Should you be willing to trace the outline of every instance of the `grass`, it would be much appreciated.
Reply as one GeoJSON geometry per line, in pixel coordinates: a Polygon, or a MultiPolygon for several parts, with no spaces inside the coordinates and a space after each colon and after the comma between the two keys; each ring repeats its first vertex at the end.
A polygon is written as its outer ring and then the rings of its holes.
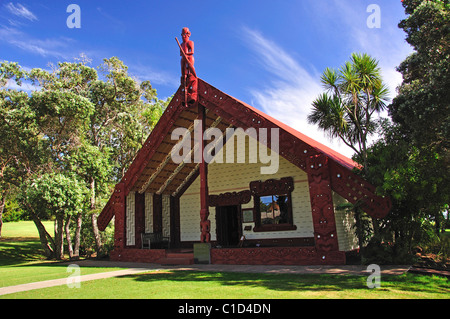
{"type": "MultiPolygon", "coordinates": [[[[209,299],[213,298],[228,299],[312,299],[338,298],[365,299],[370,298],[391,299],[450,299],[450,286],[447,278],[406,274],[399,276],[382,276],[380,288],[368,289],[366,276],[332,275],[265,274],[182,271],[161,270],[140,274],[83,282],[80,288],[70,288],[65,285],[0,296],[0,299],[21,298],[46,299],[151,299],[209,299]]],[[[12,223],[4,228],[9,230],[3,234],[26,234],[26,241],[21,237],[7,237],[0,239],[0,287],[51,279],[64,278],[68,276],[66,264],[44,261],[39,255],[39,243],[37,238],[29,237],[31,230],[21,223],[12,223]]],[[[81,271],[82,275],[98,272],[116,270],[112,268],[104,268],[82,267],[81,271]]]]}
{"type": "MultiPolygon", "coordinates": [[[[32,221],[22,221],[20,222],[14,222],[4,223],[0,240],[0,287],[3,287],[53,279],[66,278],[69,274],[67,272],[67,265],[59,262],[51,261],[46,260],[38,237],[38,231],[32,221]]],[[[83,275],[117,270],[121,268],[115,268],[83,267],[81,275],[83,275]]],[[[53,222],[49,221],[43,223],[50,235],[53,227],[53,222]]]]}
{"type": "Polygon", "coordinates": [[[0,298],[69,299],[165,299],[277,299],[384,299],[449,299],[450,289],[447,279],[435,277],[406,274],[399,276],[388,276],[382,277],[381,287],[372,289],[367,288],[365,276],[328,275],[259,274],[182,271],[159,271],[148,273],[83,282],[80,288],[69,288],[65,286],[60,286],[0,296],[0,298]]]}
{"type": "MultiPolygon", "coordinates": [[[[19,222],[8,222],[3,224],[2,231],[2,237],[7,238],[30,238],[37,239],[39,236],[37,229],[33,221],[21,221],[19,222]]],[[[53,233],[54,221],[44,221],[43,224],[50,235],[53,233]]]]}

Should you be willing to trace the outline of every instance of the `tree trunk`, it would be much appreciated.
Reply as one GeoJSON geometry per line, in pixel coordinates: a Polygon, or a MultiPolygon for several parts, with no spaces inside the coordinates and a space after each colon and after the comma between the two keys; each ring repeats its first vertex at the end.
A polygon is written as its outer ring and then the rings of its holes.
{"type": "Polygon", "coordinates": [[[72,261],[72,259],[74,256],[72,242],[70,232],[70,225],[71,221],[70,216],[68,216],[65,223],[65,229],[67,245],[68,247],[69,257],[72,261]]]}
{"type": "Polygon", "coordinates": [[[79,253],[80,241],[80,237],[82,218],[82,214],[78,212],[76,219],[76,225],[74,242],[72,242],[72,238],[70,232],[70,226],[71,220],[70,216],[66,218],[65,228],[66,238],[68,246],[69,256],[71,260],[78,260],[80,256],[79,253]]]}
{"type": "Polygon", "coordinates": [[[54,258],[55,254],[55,249],[54,251],[55,244],[49,233],[46,230],[44,226],[38,217],[32,212],[31,211],[31,215],[32,219],[36,226],[38,230],[39,235],[41,244],[44,250],[44,255],[49,259],[50,259],[54,258]]]}
{"type": "MultiPolygon", "coordinates": [[[[91,220],[93,232],[96,244],[97,252],[97,257],[98,257],[102,256],[103,252],[103,245],[101,239],[100,233],[98,227],[97,221],[97,217],[98,217],[96,213],[92,213],[91,216],[91,220]]],[[[90,186],[91,190],[91,203],[90,208],[92,212],[95,208],[95,180],[92,176],[91,178],[91,182],[90,186]]]]}
{"type": "Polygon", "coordinates": [[[91,219],[94,236],[96,244],[97,252],[97,257],[101,257],[103,254],[103,244],[101,240],[100,234],[97,223],[97,214],[93,213],[91,215],[91,219]]]}
{"type": "Polygon", "coordinates": [[[55,258],[59,260],[63,259],[64,253],[64,222],[63,217],[59,216],[58,216],[55,221],[55,258]]]}
{"type": "Polygon", "coordinates": [[[80,213],[77,214],[75,235],[74,250],[74,255],[76,259],[79,259],[80,254],[79,250],[80,246],[80,237],[82,221],[82,214],[80,213]]]}

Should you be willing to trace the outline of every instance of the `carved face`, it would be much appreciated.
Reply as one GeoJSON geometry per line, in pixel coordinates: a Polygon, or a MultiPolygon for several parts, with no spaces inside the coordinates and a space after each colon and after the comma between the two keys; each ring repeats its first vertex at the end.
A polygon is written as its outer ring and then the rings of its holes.
{"type": "Polygon", "coordinates": [[[184,28],[182,29],[182,33],[181,35],[184,42],[188,41],[191,34],[188,28],[184,28]]]}

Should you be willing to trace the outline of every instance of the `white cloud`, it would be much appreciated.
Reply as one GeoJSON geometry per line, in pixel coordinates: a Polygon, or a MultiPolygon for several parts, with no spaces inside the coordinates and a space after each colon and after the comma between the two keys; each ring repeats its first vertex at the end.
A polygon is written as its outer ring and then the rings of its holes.
{"type": "Polygon", "coordinates": [[[38,20],[38,19],[35,14],[34,14],[21,4],[17,2],[17,5],[15,5],[11,2],[10,2],[4,6],[11,13],[16,16],[27,19],[31,21],[35,21],[38,20]]]}
{"type": "Polygon", "coordinates": [[[344,155],[350,157],[353,155],[353,151],[343,143],[337,140],[330,140],[323,131],[314,126],[307,123],[307,117],[311,110],[312,101],[323,91],[320,81],[320,75],[308,72],[306,68],[293,59],[286,51],[274,42],[264,37],[257,31],[243,27],[243,31],[244,43],[247,43],[252,50],[254,50],[260,60],[262,66],[276,78],[268,84],[271,85],[262,88],[254,89],[250,91],[256,106],[260,107],[264,112],[321,143],[336,150],[344,155]]]}
{"type": "MultiPolygon", "coordinates": [[[[250,90],[256,106],[261,108],[264,112],[305,134],[347,156],[351,157],[354,152],[342,142],[337,139],[331,141],[324,132],[307,123],[307,116],[311,111],[311,103],[318,95],[324,91],[320,82],[320,74],[316,74],[309,65],[303,65],[277,43],[265,37],[258,31],[242,27],[243,40],[256,55],[264,69],[275,78],[265,87],[250,90]]],[[[394,20],[390,21],[385,11],[381,13],[382,23],[380,28],[370,29],[366,23],[367,16],[366,7],[369,4],[349,5],[350,1],[316,1],[307,8],[322,18],[314,20],[315,26],[319,25],[321,32],[328,32],[338,26],[337,36],[343,41],[341,49],[348,50],[349,54],[353,52],[367,53],[378,60],[383,80],[389,88],[391,100],[397,95],[396,88],[402,83],[402,75],[395,69],[412,51],[411,47],[404,41],[404,32],[397,27],[398,21],[394,20]]],[[[341,65],[328,65],[337,69],[346,61],[342,61],[341,65]]],[[[387,117],[387,112],[383,112],[380,116],[387,117]]],[[[370,140],[375,141],[378,136],[373,136],[370,140]]],[[[382,11],[386,7],[382,6],[382,11]]]]}
{"type": "Polygon", "coordinates": [[[40,55],[44,57],[54,57],[66,60],[72,59],[75,54],[73,49],[75,40],[66,37],[39,39],[35,38],[15,28],[7,27],[0,27],[0,40],[28,52],[40,55]]]}
{"type": "Polygon", "coordinates": [[[136,77],[139,81],[143,81],[148,80],[150,81],[152,85],[161,85],[179,87],[179,78],[178,78],[167,72],[158,70],[154,68],[147,65],[143,65],[140,63],[133,63],[129,65],[129,70],[131,75],[136,77]]]}

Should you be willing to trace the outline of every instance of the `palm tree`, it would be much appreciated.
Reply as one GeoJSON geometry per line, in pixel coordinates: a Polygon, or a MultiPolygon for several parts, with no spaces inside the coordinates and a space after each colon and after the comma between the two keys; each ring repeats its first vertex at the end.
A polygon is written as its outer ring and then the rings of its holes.
{"type": "Polygon", "coordinates": [[[308,116],[308,123],[316,124],[333,138],[339,137],[345,144],[353,149],[363,164],[365,172],[368,172],[367,161],[367,138],[376,131],[378,124],[373,115],[385,109],[388,98],[388,89],[382,81],[377,61],[368,55],[353,53],[350,61],[346,62],[338,71],[334,69],[326,68],[321,77],[321,81],[326,91],[313,101],[313,110],[308,116]]]}

